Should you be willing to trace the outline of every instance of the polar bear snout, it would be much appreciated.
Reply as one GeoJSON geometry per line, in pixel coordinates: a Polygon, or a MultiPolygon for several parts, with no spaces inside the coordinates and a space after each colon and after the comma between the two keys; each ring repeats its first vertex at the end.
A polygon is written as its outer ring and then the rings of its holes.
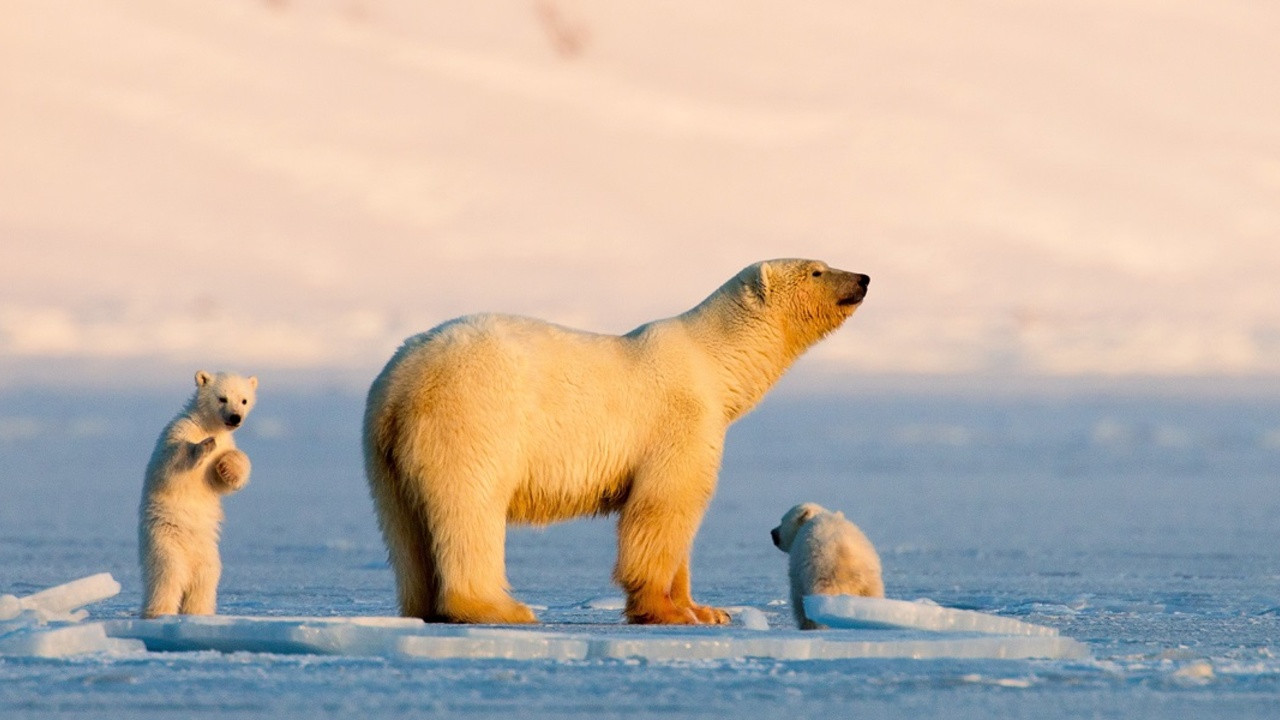
{"type": "Polygon", "coordinates": [[[781,545],[780,528],[774,527],[770,532],[771,538],[773,543],[776,547],[780,547],[781,545]]]}
{"type": "Polygon", "coordinates": [[[241,423],[243,419],[241,415],[237,413],[233,413],[226,417],[225,422],[226,425],[231,428],[237,428],[241,423]]]}
{"type": "Polygon", "coordinates": [[[868,275],[857,273],[842,273],[837,293],[839,299],[836,304],[843,306],[857,305],[865,298],[869,285],[870,279],[868,275]]]}

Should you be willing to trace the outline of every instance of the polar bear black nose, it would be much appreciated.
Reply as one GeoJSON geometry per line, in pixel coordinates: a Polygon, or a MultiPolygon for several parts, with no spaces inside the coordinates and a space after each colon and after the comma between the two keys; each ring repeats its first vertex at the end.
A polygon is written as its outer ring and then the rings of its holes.
{"type": "Polygon", "coordinates": [[[859,286],[865,289],[865,288],[869,287],[870,277],[864,274],[856,274],[856,281],[859,286]]]}
{"type": "Polygon", "coordinates": [[[773,544],[776,546],[780,546],[780,534],[778,528],[773,528],[770,532],[773,544]]]}
{"type": "Polygon", "coordinates": [[[231,426],[238,426],[242,419],[242,415],[232,413],[227,419],[227,424],[231,426]]]}

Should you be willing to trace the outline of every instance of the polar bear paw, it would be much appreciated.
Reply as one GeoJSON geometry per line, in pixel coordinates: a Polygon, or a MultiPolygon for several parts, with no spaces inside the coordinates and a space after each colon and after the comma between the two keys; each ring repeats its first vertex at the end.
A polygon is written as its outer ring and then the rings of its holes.
{"type": "Polygon", "coordinates": [[[630,624],[661,624],[690,625],[709,624],[713,625],[728,624],[730,620],[728,613],[718,608],[685,603],[676,603],[663,593],[646,592],[640,591],[629,596],[624,614],[630,624]]]}
{"type": "Polygon", "coordinates": [[[708,606],[694,605],[689,608],[694,614],[700,624],[723,625],[730,623],[730,615],[726,611],[719,608],[708,606]]]}
{"type": "Polygon", "coordinates": [[[248,481],[251,467],[250,462],[246,454],[239,450],[231,450],[224,454],[214,463],[213,472],[213,479],[216,486],[221,492],[233,492],[243,487],[248,481]]]}
{"type": "Polygon", "coordinates": [[[216,447],[216,441],[214,437],[209,437],[200,442],[189,445],[187,449],[189,462],[192,467],[196,466],[212,453],[216,447]]]}

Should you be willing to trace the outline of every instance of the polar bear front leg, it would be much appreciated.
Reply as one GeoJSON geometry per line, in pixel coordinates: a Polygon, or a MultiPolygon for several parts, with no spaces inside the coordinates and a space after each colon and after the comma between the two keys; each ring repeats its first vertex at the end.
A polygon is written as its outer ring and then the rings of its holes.
{"type": "Polygon", "coordinates": [[[618,555],[615,578],[627,594],[625,613],[628,621],[635,624],[698,624],[698,618],[689,606],[682,607],[673,600],[672,591],[681,559],[690,546],[694,526],[670,515],[676,511],[665,503],[638,498],[633,495],[622,511],[618,525],[618,555]]]}
{"type": "Polygon", "coordinates": [[[691,593],[691,587],[690,562],[687,556],[678,569],[672,587],[671,595],[673,601],[677,606],[690,608],[701,624],[727,624],[731,621],[729,614],[722,609],[697,604],[693,599],[691,593]]]}
{"type": "Polygon", "coordinates": [[[179,470],[187,470],[194,469],[212,453],[216,448],[216,439],[212,437],[208,437],[198,443],[190,443],[186,445],[186,449],[185,458],[173,461],[179,470]]]}
{"type": "Polygon", "coordinates": [[[714,608],[696,609],[689,592],[688,557],[702,516],[713,492],[719,456],[710,459],[672,458],[637,473],[628,499],[620,514],[618,526],[618,555],[615,578],[627,593],[626,616],[629,622],[639,624],[696,624],[719,621],[720,616],[714,608]],[[670,474],[674,470],[692,468],[692,472],[670,474]]]}
{"type": "Polygon", "coordinates": [[[232,449],[223,454],[212,464],[211,481],[215,489],[226,494],[239,490],[248,482],[251,465],[247,455],[238,449],[232,449]]]}

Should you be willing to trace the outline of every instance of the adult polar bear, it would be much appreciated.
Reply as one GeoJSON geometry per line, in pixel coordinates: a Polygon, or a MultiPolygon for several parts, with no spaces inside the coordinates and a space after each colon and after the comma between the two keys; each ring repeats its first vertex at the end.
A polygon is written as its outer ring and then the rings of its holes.
{"type": "Polygon", "coordinates": [[[619,513],[615,578],[627,592],[626,615],[631,623],[727,623],[725,611],[695,604],[690,593],[689,558],[697,528],[715,489],[727,425],[752,408],[804,350],[843,323],[863,300],[870,278],[809,260],[772,260],[748,266],[689,312],[643,325],[624,336],[592,334],[531,319],[504,315],[474,315],[455,319],[405,341],[370,387],[364,421],[364,449],[367,477],[395,576],[401,613],[434,621],[481,623],[536,623],[532,610],[510,597],[504,558],[507,522],[544,524],[585,515],[619,513]]]}

